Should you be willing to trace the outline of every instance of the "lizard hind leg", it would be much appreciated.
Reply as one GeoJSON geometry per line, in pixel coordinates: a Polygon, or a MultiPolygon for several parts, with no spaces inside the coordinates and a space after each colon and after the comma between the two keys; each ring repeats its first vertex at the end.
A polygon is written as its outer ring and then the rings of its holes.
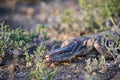
{"type": "Polygon", "coordinates": [[[110,56],[108,49],[103,45],[101,44],[97,41],[95,41],[93,47],[94,45],[94,47],[98,53],[105,56],[105,58],[109,58],[110,56]]]}

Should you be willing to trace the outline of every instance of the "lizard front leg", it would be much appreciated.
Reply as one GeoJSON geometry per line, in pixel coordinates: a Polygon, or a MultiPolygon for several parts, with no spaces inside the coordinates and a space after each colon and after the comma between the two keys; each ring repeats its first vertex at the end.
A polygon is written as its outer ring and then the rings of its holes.
{"type": "Polygon", "coordinates": [[[93,50],[94,46],[93,47],[94,43],[94,39],[90,39],[92,38],[88,39],[82,42],[84,43],[81,44],[76,44],[75,47],[75,48],[78,48],[76,50],[73,48],[75,50],[73,54],[70,59],[72,59],[76,56],[79,55],[77,56],[83,55],[87,55],[88,54],[93,50]],[[77,47],[76,46],[77,45],[77,47]]]}
{"type": "Polygon", "coordinates": [[[87,40],[85,45],[86,47],[86,53],[84,54],[87,54],[91,52],[93,50],[94,46],[94,40],[95,42],[94,38],[91,38],[87,40]]]}

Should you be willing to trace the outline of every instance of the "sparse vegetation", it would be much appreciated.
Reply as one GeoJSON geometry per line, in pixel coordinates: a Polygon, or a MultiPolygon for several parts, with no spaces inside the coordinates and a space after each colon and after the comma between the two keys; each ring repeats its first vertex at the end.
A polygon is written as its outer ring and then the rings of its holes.
{"type": "Polygon", "coordinates": [[[46,67],[44,63],[43,62],[43,58],[45,55],[45,46],[41,45],[39,46],[38,46],[36,51],[34,52],[35,56],[34,54],[34,60],[33,60],[35,64],[35,69],[30,72],[30,76],[32,79],[39,80],[53,80],[53,79],[57,72],[57,68],[53,70],[49,69],[51,68],[46,67]]]}
{"type": "Polygon", "coordinates": [[[18,28],[14,29],[14,30],[9,28],[9,26],[5,25],[4,26],[4,22],[0,24],[1,25],[0,28],[0,48],[1,46],[0,51],[1,54],[5,54],[6,51],[8,51],[13,48],[14,49],[15,48],[19,49],[23,51],[27,49],[28,49],[29,44],[33,41],[34,38],[37,38],[42,37],[46,40],[50,38],[47,36],[47,34],[44,29],[43,25],[38,25],[36,29],[37,30],[34,30],[27,32],[20,28],[18,28]]]}
{"type": "MultiPolygon", "coordinates": [[[[29,44],[31,44],[34,38],[38,38],[40,34],[41,37],[44,37],[44,39],[48,39],[49,38],[46,33],[43,26],[42,25],[38,25],[38,27],[37,27],[35,32],[34,30],[29,32],[30,33],[26,33],[23,29],[19,28],[18,28],[14,30],[11,29],[7,26],[3,24],[5,23],[1,23],[0,30],[1,30],[0,33],[0,55],[3,55],[2,58],[0,58],[1,59],[3,58],[7,51],[11,51],[11,49],[18,49],[23,52],[26,52],[24,53],[26,56],[26,66],[32,66],[33,62],[35,65],[35,70],[32,70],[30,74],[30,77],[34,79],[41,80],[41,79],[44,80],[52,80],[52,79],[55,75],[56,71],[57,73],[57,68],[54,72],[54,70],[51,70],[44,65],[42,61],[45,54],[45,46],[43,45],[38,46],[35,52],[34,51],[34,56],[32,55],[33,56],[28,55],[28,52],[27,52],[30,46],[29,44]]],[[[1,62],[3,60],[0,61],[1,62]]]]}
{"type": "MultiPolygon", "coordinates": [[[[83,25],[86,28],[90,28],[91,31],[96,32],[111,29],[109,28],[113,27],[117,30],[119,31],[119,29],[120,25],[118,20],[116,19],[119,18],[120,18],[119,14],[120,6],[119,7],[120,2],[119,0],[113,1],[115,0],[94,0],[96,1],[90,0],[78,0],[79,2],[79,4],[82,16],[83,22],[82,26],[83,25]]],[[[99,56],[99,60],[95,58],[96,59],[90,59],[90,58],[86,60],[86,67],[87,73],[91,74],[94,71],[98,69],[104,70],[106,67],[108,63],[107,62],[104,55],[103,54],[100,58],[99,56]]],[[[120,61],[118,60],[120,55],[118,52],[118,49],[120,49],[119,36],[116,39],[115,37],[116,41],[114,42],[109,43],[109,48],[106,44],[106,47],[108,50],[110,54],[114,59],[114,62],[112,63],[116,63],[120,61]]],[[[94,76],[90,75],[92,76],[89,76],[90,79],[94,79],[94,76]]],[[[104,37],[102,43],[105,43],[105,40],[104,37]]],[[[106,35],[105,38],[110,36],[108,35],[106,35]]]]}
{"type": "MultiPolygon", "coordinates": [[[[42,22],[46,24],[47,22],[51,24],[55,29],[53,30],[48,28],[48,30],[52,30],[50,31],[54,33],[52,37],[56,37],[58,38],[59,35],[63,33],[63,34],[60,40],[63,40],[64,34],[70,35],[75,37],[78,36],[88,35],[92,33],[92,34],[103,31],[112,29],[113,27],[116,31],[120,32],[120,0],[75,0],[75,4],[76,4],[79,5],[76,10],[73,10],[71,8],[63,9],[65,11],[62,11],[62,8],[59,10],[59,5],[53,5],[53,10],[49,7],[48,3],[49,4],[50,0],[40,0],[41,2],[39,7],[38,9],[39,0],[36,1],[32,0],[25,1],[15,0],[11,1],[7,0],[3,1],[0,1],[2,3],[0,7],[1,12],[0,13],[0,20],[2,20],[4,14],[4,16],[5,16],[9,14],[10,13],[5,14],[3,13],[12,10],[10,12],[13,16],[15,11],[14,10],[17,10],[17,13],[15,16],[6,17],[5,20],[10,18],[13,17],[13,19],[9,19],[14,21],[12,22],[17,22],[13,20],[17,20],[16,18],[20,18],[20,20],[18,19],[18,24],[22,19],[28,20],[24,23],[28,22],[32,24],[34,24],[34,18],[36,22],[42,22]],[[20,3],[27,3],[28,1],[27,7],[23,4],[22,5],[26,7],[20,7],[20,11],[18,10],[20,5],[19,6],[15,7],[20,3]],[[29,21],[29,19],[32,19],[33,23],[29,21]],[[39,10],[39,8],[44,8],[43,10],[39,10]],[[30,15],[24,18],[23,17],[27,15],[24,14],[30,15]],[[35,2],[35,3],[38,3],[34,5],[31,4],[35,2]],[[5,7],[5,11],[4,10],[1,6],[5,7]],[[76,16],[75,11],[77,11],[77,16],[76,16]],[[20,17],[19,16],[19,12],[21,13],[20,17]],[[10,6],[13,9],[9,9],[10,6]],[[49,11],[47,13],[47,10],[51,10],[49,11]],[[55,13],[55,17],[54,15],[53,13],[55,13]],[[23,16],[22,18],[21,15],[23,15],[23,16]],[[50,15],[50,18],[46,18],[49,17],[50,15]],[[56,17],[57,15],[57,18],[53,18],[56,17]],[[44,7],[47,6],[46,8],[44,7]],[[63,27],[65,28],[60,28],[63,27]]],[[[7,65],[9,72],[6,71],[6,66],[2,68],[1,69],[1,64],[5,55],[8,59],[10,57],[6,55],[13,53],[12,54],[13,57],[14,53],[17,48],[17,51],[23,54],[22,59],[23,59],[23,62],[19,62],[18,63],[17,68],[14,66],[15,67],[12,72],[17,71],[13,73],[16,78],[17,72],[26,73],[24,72],[29,68],[28,72],[30,72],[27,76],[33,80],[53,80],[54,78],[57,74],[59,72],[56,66],[55,65],[56,68],[47,67],[43,62],[44,57],[46,53],[46,46],[42,45],[40,41],[37,44],[37,40],[42,39],[46,41],[46,40],[50,40],[50,38],[45,28],[42,24],[40,24],[33,30],[29,31],[25,31],[25,30],[21,28],[11,29],[8,25],[4,25],[4,21],[3,23],[0,23],[0,80],[3,75],[1,75],[4,71],[2,73],[2,69],[5,69],[5,76],[6,74],[12,76],[11,75],[11,70],[9,65],[8,67],[7,65]],[[30,49],[31,45],[34,45],[35,43],[36,50],[33,51],[34,54],[29,54],[28,51],[30,49]],[[21,68],[25,68],[22,71],[21,68]],[[25,56],[24,60],[23,58],[24,55],[25,56]]],[[[118,38],[113,38],[117,41],[114,42],[106,43],[104,38],[106,38],[110,36],[106,34],[101,43],[102,44],[109,44],[105,46],[109,52],[109,55],[113,57],[109,61],[105,59],[105,55],[99,55],[99,57],[95,58],[89,58],[85,60],[86,62],[85,68],[83,69],[86,75],[90,75],[88,77],[84,76],[88,79],[91,80],[97,80],[100,78],[96,78],[97,73],[95,72],[97,71],[101,73],[105,73],[107,72],[107,68],[111,66],[113,64],[117,64],[118,62],[120,67],[120,36],[116,37],[118,38]]],[[[77,71],[78,69],[76,68],[82,69],[76,63],[78,62],[75,60],[72,60],[70,64],[64,63],[62,64],[59,66],[61,69],[61,65],[62,65],[63,71],[62,69],[59,77],[63,77],[59,79],[67,78],[65,79],[71,79],[71,77],[77,76],[77,80],[79,78],[78,76],[80,75],[82,71],[81,72],[77,71]],[[67,77],[63,75],[66,73],[67,77]],[[73,70],[75,67],[76,71],[73,70]],[[73,61],[73,64],[71,64],[72,62],[73,61]],[[67,67],[65,66],[68,65],[67,67]]],[[[63,43],[60,41],[56,40],[55,44],[59,43],[63,43]]],[[[51,2],[50,5],[54,4],[54,0],[52,4],[51,2]]],[[[53,48],[56,48],[56,45],[54,45],[53,48]]],[[[65,39],[69,39],[66,36],[66,35],[64,36],[67,38],[65,39]]],[[[60,3],[64,3],[64,0],[62,0],[63,2],[60,3]]],[[[74,4],[74,3],[71,4],[67,3],[70,5],[74,4]]],[[[14,64],[10,63],[13,65],[16,65],[14,64]]],[[[52,40],[57,39],[55,38],[52,40]]]]}
{"type": "Polygon", "coordinates": [[[68,32],[72,32],[70,31],[75,32],[79,32],[79,27],[77,19],[78,20],[77,18],[73,18],[72,15],[72,11],[70,10],[65,10],[62,17],[62,23],[65,24],[66,24],[66,31],[68,32]]]}
{"type": "Polygon", "coordinates": [[[14,30],[10,29],[7,25],[4,25],[4,23],[1,23],[0,30],[0,45],[1,49],[0,47],[0,53],[4,55],[7,51],[11,51],[9,50],[16,48],[14,49],[18,49],[22,51],[26,49],[25,48],[27,47],[27,44],[31,42],[34,37],[35,39],[36,35],[34,34],[24,34],[24,30],[20,28],[18,28],[14,30]]]}
{"type": "MultiPolygon", "coordinates": [[[[93,58],[88,58],[86,61],[86,65],[85,69],[88,75],[89,74],[90,74],[89,78],[92,80],[95,78],[92,74],[94,71],[98,70],[102,73],[104,73],[108,70],[106,69],[109,68],[112,64],[108,62],[107,61],[104,54],[100,56],[100,54],[98,58],[99,59],[93,58]]],[[[107,49],[109,54],[108,55],[112,57],[114,59],[112,63],[117,64],[115,63],[119,64],[120,62],[119,63],[120,58],[120,54],[118,50],[120,49],[120,41],[119,43],[120,36],[118,36],[114,39],[116,39],[115,42],[113,42],[111,41],[110,43],[106,44],[106,42],[105,42],[107,38],[108,36],[109,38],[109,35],[105,35],[105,37],[104,37],[102,42],[103,46],[105,44],[107,45],[105,46],[107,49]]]]}
{"type": "MultiPolygon", "coordinates": [[[[120,2],[119,0],[113,1],[115,0],[93,0],[95,1],[91,0],[78,0],[79,2],[80,9],[82,16],[83,21],[82,23],[85,28],[88,28],[94,32],[106,30],[107,30],[113,25],[110,25],[111,24],[114,24],[114,27],[116,24],[115,25],[114,22],[112,21],[117,19],[115,18],[119,16],[120,5],[119,7],[120,2]],[[105,21],[109,20],[111,20],[109,21],[107,22],[105,21]],[[108,24],[110,24],[109,25],[105,25],[108,24]],[[110,22],[111,21],[112,22],[110,23],[110,22]]],[[[115,21],[115,23],[117,23],[119,22],[117,21],[115,21]]]]}

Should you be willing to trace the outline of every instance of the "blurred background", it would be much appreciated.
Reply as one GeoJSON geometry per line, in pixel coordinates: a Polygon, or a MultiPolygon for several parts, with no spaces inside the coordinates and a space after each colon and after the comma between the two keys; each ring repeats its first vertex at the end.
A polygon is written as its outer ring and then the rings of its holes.
{"type": "Polygon", "coordinates": [[[106,30],[108,30],[112,27],[116,27],[116,25],[118,29],[120,26],[120,0],[0,0],[0,22],[3,22],[8,25],[12,28],[15,29],[13,28],[21,27],[27,30],[35,29],[38,24],[42,24],[45,28],[48,35],[53,39],[62,40],[71,39],[75,37],[91,34],[106,30]]]}

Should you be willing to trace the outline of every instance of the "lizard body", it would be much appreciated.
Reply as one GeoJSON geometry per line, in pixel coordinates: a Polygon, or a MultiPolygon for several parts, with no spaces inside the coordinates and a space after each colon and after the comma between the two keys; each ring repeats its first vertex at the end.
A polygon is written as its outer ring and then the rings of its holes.
{"type": "Polygon", "coordinates": [[[106,55],[104,56],[106,57],[110,55],[107,48],[106,49],[106,45],[108,47],[110,47],[110,43],[114,42],[120,35],[118,32],[108,31],[104,31],[106,32],[102,32],[95,35],[85,36],[73,39],[74,40],[67,41],[67,44],[66,42],[62,44],[62,46],[61,47],[56,49],[50,50],[46,56],[45,55],[45,60],[47,61],[60,62],[64,61],[68,61],[72,59],[76,56],[81,55],[85,55],[89,53],[94,50],[98,51],[96,52],[98,53],[106,55]],[[108,37],[105,37],[106,36],[108,37]]]}

